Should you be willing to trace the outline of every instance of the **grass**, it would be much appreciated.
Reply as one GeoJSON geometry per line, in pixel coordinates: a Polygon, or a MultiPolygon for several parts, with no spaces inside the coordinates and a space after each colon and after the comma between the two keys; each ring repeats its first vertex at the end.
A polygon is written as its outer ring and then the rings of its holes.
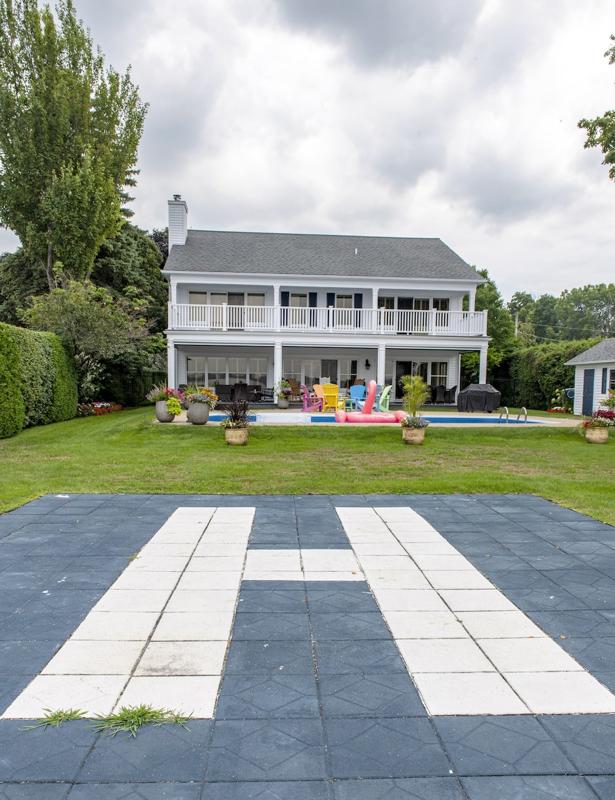
{"type": "Polygon", "coordinates": [[[574,428],[539,427],[483,428],[429,428],[423,448],[404,446],[398,426],[367,427],[355,426],[325,427],[253,426],[247,448],[226,447],[218,424],[199,427],[152,425],[153,409],[143,408],[105,416],[84,418],[24,431],[12,439],[0,440],[0,511],[8,510],[42,494],[90,492],[157,493],[335,493],[493,492],[537,494],[615,525],[615,436],[605,446],[588,445],[574,428]]]}
{"type": "Polygon", "coordinates": [[[31,730],[41,728],[47,729],[48,727],[57,728],[70,721],[85,719],[85,711],[78,709],[60,709],[54,710],[48,709],[44,709],[45,714],[33,725],[27,726],[26,730],[31,730]]]}
{"type": "Polygon", "coordinates": [[[189,717],[167,709],[155,708],[150,705],[140,705],[135,707],[124,706],[116,713],[104,717],[98,716],[94,725],[94,730],[114,736],[121,732],[127,732],[130,736],[135,737],[140,728],[146,725],[160,726],[170,724],[177,724],[187,729],[187,724],[189,717]]]}

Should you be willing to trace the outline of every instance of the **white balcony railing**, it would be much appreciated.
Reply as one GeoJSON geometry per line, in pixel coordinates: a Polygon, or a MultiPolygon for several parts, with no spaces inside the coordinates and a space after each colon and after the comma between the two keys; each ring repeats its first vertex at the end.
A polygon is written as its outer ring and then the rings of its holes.
{"type": "Polygon", "coordinates": [[[323,307],[314,308],[269,306],[169,304],[169,328],[174,329],[233,331],[282,331],[400,335],[465,336],[486,336],[487,311],[451,311],[367,309],[323,307]]]}

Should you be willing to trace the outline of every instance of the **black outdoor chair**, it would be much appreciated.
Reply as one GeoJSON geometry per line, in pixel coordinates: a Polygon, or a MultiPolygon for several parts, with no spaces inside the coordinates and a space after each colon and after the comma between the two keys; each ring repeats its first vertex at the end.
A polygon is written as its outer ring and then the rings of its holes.
{"type": "Polygon", "coordinates": [[[239,382],[234,384],[232,391],[232,397],[234,401],[248,401],[248,384],[239,382]]]}
{"type": "Polygon", "coordinates": [[[215,392],[219,399],[219,402],[224,403],[230,403],[233,399],[233,387],[230,385],[214,385],[215,392]]]}
{"type": "Polygon", "coordinates": [[[432,402],[436,404],[443,404],[445,401],[446,391],[446,387],[443,385],[439,385],[432,388],[432,402]]]}
{"type": "Polygon", "coordinates": [[[455,396],[457,388],[457,384],[446,391],[444,403],[449,404],[455,404],[455,396]]]}

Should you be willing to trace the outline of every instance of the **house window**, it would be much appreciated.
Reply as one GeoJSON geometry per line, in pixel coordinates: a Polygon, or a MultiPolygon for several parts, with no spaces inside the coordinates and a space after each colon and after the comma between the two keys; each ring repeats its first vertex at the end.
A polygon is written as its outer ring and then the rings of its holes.
{"type": "Polygon", "coordinates": [[[449,298],[433,298],[433,308],[437,311],[449,311],[449,307],[450,303],[449,298]]]}
{"type": "Polygon", "coordinates": [[[247,373],[247,358],[228,358],[228,368],[229,376],[228,380],[229,384],[242,383],[246,383],[247,373]]]}
{"type": "Polygon", "coordinates": [[[206,368],[206,359],[203,357],[189,357],[187,359],[187,384],[190,385],[202,386],[206,385],[206,376],[205,372],[206,368]]]}
{"type": "Polygon", "coordinates": [[[207,367],[208,371],[207,378],[207,384],[210,386],[221,385],[225,385],[227,382],[226,363],[226,359],[221,357],[209,357],[207,360],[207,367]]]}
{"type": "Polygon", "coordinates": [[[297,308],[306,308],[308,305],[308,301],[307,294],[298,294],[292,293],[290,296],[290,306],[297,308]]]}
{"type": "Polygon", "coordinates": [[[353,306],[353,296],[344,294],[336,294],[336,308],[345,309],[351,309],[353,306]]]}
{"type": "Polygon", "coordinates": [[[249,376],[248,383],[251,385],[257,385],[263,387],[267,386],[267,358],[251,358],[249,361],[249,376]]]}
{"type": "Polygon", "coordinates": [[[299,383],[302,381],[301,370],[302,365],[300,359],[284,359],[283,366],[283,377],[286,379],[293,379],[299,383]]]}
{"type": "Polygon", "coordinates": [[[227,292],[210,292],[210,303],[213,305],[221,305],[227,303],[228,297],[227,292]]]}
{"type": "Polygon", "coordinates": [[[208,295],[207,292],[189,291],[189,304],[203,305],[207,304],[208,295]]]}
{"type": "Polygon", "coordinates": [[[265,306],[265,293],[247,293],[247,305],[252,306],[265,306]]]}
{"type": "Polygon", "coordinates": [[[414,310],[429,310],[429,298],[414,298],[414,305],[413,303],[414,310]]]}
{"type": "Polygon", "coordinates": [[[353,385],[357,377],[358,363],[356,359],[348,359],[344,358],[339,360],[340,382],[340,386],[345,389],[349,389],[349,387],[353,385]]]}
{"type": "Polygon", "coordinates": [[[395,297],[384,296],[378,298],[378,308],[389,310],[394,310],[395,306],[395,297]]]}
{"type": "Polygon", "coordinates": [[[442,385],[447,386],[448,368],[448,362],[431,362],[431,386],[433,387],[442,385]]]}
{"type": "Polygon", "coordinates": [[[321,368],[321,364],[320,360],[305,360],[303,363],[303,382],[306,386],[311,387],[316,383],[320,382],[321,368]]]}
{"type": "Polygon", "coordinates": [[[602,370],[601,391],[602,394],[606,394],[607,390],[607,386],[608,370],[605,366],[602,370]]]}

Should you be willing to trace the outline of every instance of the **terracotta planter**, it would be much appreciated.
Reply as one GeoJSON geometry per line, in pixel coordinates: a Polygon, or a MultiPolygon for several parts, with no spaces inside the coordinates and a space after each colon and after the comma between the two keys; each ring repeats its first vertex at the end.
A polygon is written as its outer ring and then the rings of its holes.
{"type": "Polygon", "coordinates": [[[195,425],[199,425],[206,424],[209,418],[210,406],[206,403],[189,403],[187,413],[187,418],[189,422],[195,425]]]}
{"type": "Polygon", "coordinates": [[[225,439],[227,444],[232,445],[246,445],[248,441],[248,428],[225,428],[225,439]]]}
{"type": "Polygon", "coordinates": [[[420,445],[424,444],[425,434],[425,428],[420,428],[402,427],[402,436],[405,444],[420,445]]]}
{"type": "Polygon", "coordinates": [[[289,401],[287,398],[283,397],[278,397],[277,404],[278,408],[282,409],[286,409],[289,408],[289,401]]]}
{"type": "Polygon", "coordinates": [[[586,440],[591,443],[597,443],[595,444],[606,443],[608,440],[608,427],[597,427],[595,428],[585,428],[585,434],[586,440]]]}
{"type": "Polygon", "coordinates": [[[160,400],[155,402],[155,414],[158,421],[162,423],[168,423],[174,421],[174,416],[167,411],[167,407],[166,400],[160,400]]]}

